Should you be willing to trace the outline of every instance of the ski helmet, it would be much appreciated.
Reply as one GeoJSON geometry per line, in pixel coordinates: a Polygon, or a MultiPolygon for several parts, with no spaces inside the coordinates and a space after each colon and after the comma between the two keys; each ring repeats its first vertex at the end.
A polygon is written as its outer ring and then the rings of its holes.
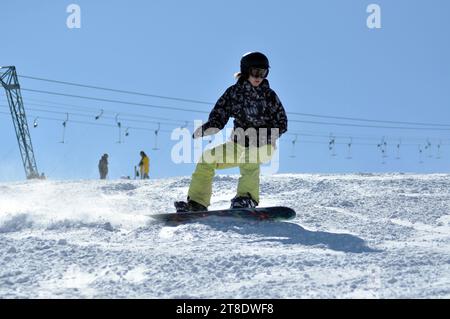
{"type": "Polygon", "coordinates": [[[240,69],[242,74],[244,74],[248,75],[249,73],[250,68],[254,68],[269,69],[269,61],[267,57],[262,53],[258,52],[250,52],[243,55],[240,62],[240,69]]]}

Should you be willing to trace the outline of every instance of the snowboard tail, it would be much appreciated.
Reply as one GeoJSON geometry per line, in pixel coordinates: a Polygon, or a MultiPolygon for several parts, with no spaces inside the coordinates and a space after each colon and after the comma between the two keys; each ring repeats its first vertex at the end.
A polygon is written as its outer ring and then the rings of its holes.
{"type": "Polygon", "coordinates": [[[241,219],[246,219],[262,221],[267,221],[288,220],[294,218],[296,215],[295,211],[288,207],[279,206],[275,207],[245,208],[239,208],[219,210],[189,212],[177,213],[159,214],[149,215],[151,217],[164,222],[181,223],[209,217],[225,217],[241,219]]]}

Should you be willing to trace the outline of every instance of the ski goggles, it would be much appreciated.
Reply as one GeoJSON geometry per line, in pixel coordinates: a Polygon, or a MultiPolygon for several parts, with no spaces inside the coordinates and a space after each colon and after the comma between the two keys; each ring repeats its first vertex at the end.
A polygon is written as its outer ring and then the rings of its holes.
{"type": "Polygon", "coordinates": [[[268,74],[268,69],[256,68],[250,68],[249,73],[249,75],[255,78],[266,78],[268,74]]]}

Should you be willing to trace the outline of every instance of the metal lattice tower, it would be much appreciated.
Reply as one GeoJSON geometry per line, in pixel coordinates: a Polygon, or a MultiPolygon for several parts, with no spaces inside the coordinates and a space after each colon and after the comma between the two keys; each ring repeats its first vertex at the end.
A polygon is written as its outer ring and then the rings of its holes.
{"type": "Polygon", "coordinates": [[[14,126],[25,172],[27,179],[40,178],[35,159],[30,135],[29,131],[24,107],[17,75],[16,70],[14,66],[8,66],[4,67],[0,67],[0,84],[4,87],[13,121],[14,126]]]}

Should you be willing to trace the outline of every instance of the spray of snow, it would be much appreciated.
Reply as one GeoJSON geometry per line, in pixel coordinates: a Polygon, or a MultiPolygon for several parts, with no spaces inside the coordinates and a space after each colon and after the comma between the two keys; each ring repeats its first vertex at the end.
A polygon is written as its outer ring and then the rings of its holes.
{"type": "MultiPolygon", "coordinates": [[[[261,177],[261,206],[281,205],[295,208],[298,217],[288,222],[252,222],[229,219],[212,218],[176,226],[164,225],[152,219],[151,214],[173,212],[172,202],[185,198],[190,179],[185,177],[142,181],[124,180],[102,181],[31,181],[0,184],[0,298],[401,298],[450,298],[450,176],[443,174],[424,175],[402,174],[382,174],[308,175],[287,174],[261,177]]],[[[235,191],[238,177],[222,175],[215,178],[212,209],[226,208],[235,191]]]]}

